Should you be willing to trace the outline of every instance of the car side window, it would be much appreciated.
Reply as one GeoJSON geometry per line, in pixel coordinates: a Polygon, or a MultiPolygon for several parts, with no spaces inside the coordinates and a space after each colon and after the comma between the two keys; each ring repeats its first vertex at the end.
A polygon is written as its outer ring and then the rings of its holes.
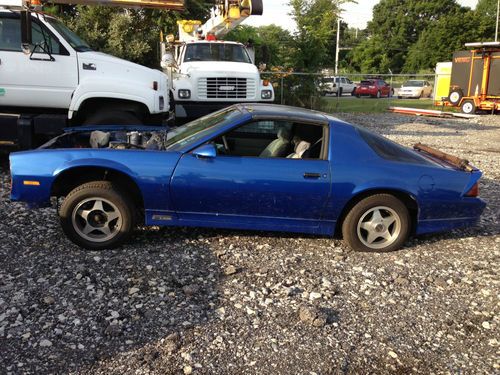
{"type": "Polygon", "coordinates": [[[32,26],[32,42],[34,46],[39,45],[39,46],[35,52],[42,53],[45,51],[49,52],[52,54],[61,54],[61,46],[58,40],[43,26],[33,21],[32,26]]]}
{"type": "Polygon", "coordinates": [[[262,120],[260,121],[252,121],[232,130],[227,133],[212,140],[216,147],[218,155],[227,156],[273,158],[310,159],[321,159],[324,154],[323,149],[324,145],[323,140],[325,131],[322,125],[307,124],[280,120],[262,120]]]}
{"type": "Polygon", "coordinates": [[[346,83],[346,82],[345,78],[341,78],[341,83],[346,83]]]}

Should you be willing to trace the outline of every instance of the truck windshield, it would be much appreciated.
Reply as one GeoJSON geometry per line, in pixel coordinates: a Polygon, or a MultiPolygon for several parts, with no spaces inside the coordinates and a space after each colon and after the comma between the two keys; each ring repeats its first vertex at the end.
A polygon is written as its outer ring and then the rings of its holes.
{"type": "Polygon", "coordinates": [[[176,150],[188,144],[193,143],[219,128],[228,124],[238,116],[241,115],[241,111],[237,108],[233,107],[226,108],[203,117],[176,128],[169,132],[168,133],[165,148],[171,150],[176,150]]]}
{"type": "Polygon", "coordinates": [[[83,52],[92,51],[92,48],[83,40],[77,35],[69,29],[63,24],[55,18],[47,17],[46,20],[53,28],[57,30],[60,35],[78,52],[83,52]]]}
{"type": "Polygon", "coordinates": [[[242,45],[217,42],[212,43],[200,43],[188,44],[186,47],[186,51],[184,59],[184,62],[197,61],[226,61],[246,63],[252,63],[252,62],[244,46],[242,45]]]}

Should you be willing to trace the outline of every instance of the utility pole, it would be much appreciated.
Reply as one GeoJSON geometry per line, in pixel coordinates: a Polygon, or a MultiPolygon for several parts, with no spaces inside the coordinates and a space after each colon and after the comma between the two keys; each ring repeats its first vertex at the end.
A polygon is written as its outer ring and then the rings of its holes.
{"type": "MultiPolygon", "coordinates": [[[[340,45],[340,26],[341,22],[340,15],[337,15],[337,27],[336,44],[336,48],[335,67],[335,76],[339,75],[338,74],[338,66],[340,45]]],[[[500,0],[498,0],[499,1],[500,3],[500,0]]]]}
{"type": "Polygon", "coordinates": [[[497,6],[496,23],[495,40],[495,42],[498,42],[498,35],[499,19],[500,1],[500,0],[497,1],[497,6]]]}

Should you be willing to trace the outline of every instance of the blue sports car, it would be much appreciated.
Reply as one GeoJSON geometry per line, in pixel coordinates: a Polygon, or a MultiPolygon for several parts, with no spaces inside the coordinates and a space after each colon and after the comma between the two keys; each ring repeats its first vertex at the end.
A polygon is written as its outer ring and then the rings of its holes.
{"type": "Polygon", "coordinates": [[[135,225],[193,226],[310,233],[331,236],[339,234],[356,251],[390,251],[399,249],[410,235],[444,231],[475,224],[486,205],[478,196],[478,182],[482,173],[466,161],[420,144],[408,149],[363,128],[354,126],[323,113],[276,105],[251,104],[232,106],[174,129],[102,127],[72,129],[36,150],[11,154],[12,200],[28,202],[33,207],[50,205],[50,197],[64,197],[59,212],[62,229],[73,242],[87,249],[102,249],[116,247],[125,241],[135,225]]]}

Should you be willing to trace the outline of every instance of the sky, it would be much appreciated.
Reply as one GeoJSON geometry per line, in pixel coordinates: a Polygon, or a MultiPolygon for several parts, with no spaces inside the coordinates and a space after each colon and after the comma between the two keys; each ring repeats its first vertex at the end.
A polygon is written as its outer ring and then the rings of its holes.
{"type": "MultiPolygon", "coordinates": [[[[287,5],[290,0],[263,0],[264,10],[264,14],[261,16],[256,16],[250,17],[243,23],[254,26],[259,26],[271,24],[275,24],[291,31],[293,31],[295,27],[295,23],[289,15],[290,11],[290,7],[287,5]]],[[[373,6],[379,2],[379,0],[357,0],[357,4],[344,5],[345,10],[342,14],[342,19],[348,23],[350,27],[356,27],[362,29],[366,27],[367,22],[371,19],[373,6]]],[[[476,5],[478,0],[457,0],[460,4],[474,8],[476,5]]]]}

